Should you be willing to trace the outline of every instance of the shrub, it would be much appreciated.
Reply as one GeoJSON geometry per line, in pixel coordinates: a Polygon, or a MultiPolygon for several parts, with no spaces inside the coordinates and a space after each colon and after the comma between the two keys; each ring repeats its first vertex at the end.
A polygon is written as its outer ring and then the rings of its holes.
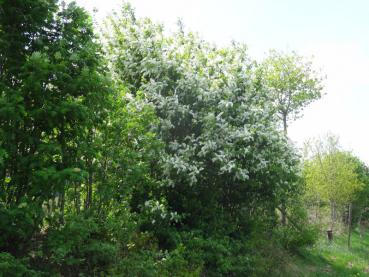
{"type": "Polygon", "coordinates": [[[68,219],[66,224],[60,228],[54,227],[48,230],[47,238],[44,248],[44,255],[48,260],[54,272],[63,272],[63,275],[68,276],[85,275],[89,276],[97,274],[106,273],[115,262],[117,254],[117,248],[110,239],[104,227],[92,218],[84,218],[81,216],[75,216],[68,219]]]}
{"type": "Polygon", "coordinates": [[[29,269],[24,260],[20,260],[15,258],[15,257],[10,254],[5,252],[1,252],[0,255],[0,277],[34,277],[41,276],[36,271],[32,270],[29,269]]]}
{"type": "Polygon", "coordinates": [[[20,253],[26,251],[26,249],[34,232],[37,225],[37,215],[35,215],[35,209],[28,207],[26,203],[21,203],[18,207],[8,208],[4,208],[0,206],[0,251],[9,252],[15,254],[20,253]]]}

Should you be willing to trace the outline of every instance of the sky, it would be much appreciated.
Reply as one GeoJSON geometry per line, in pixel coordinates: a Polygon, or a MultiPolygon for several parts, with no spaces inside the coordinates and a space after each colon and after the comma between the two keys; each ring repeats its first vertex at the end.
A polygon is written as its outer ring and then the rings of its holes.
{"type": "MultiPolygon", "coordinates": [[[[262,59],[270,48],[285,51],[295,51],[304,56],[312,58],[315,68],[321,72],[321,76],[325,76],[323,97],[306,108],[303,113],[303,117],[290,124],[289,137],[300,147],[307,139],[331,133],[339,136],[342,148],[351,151],[369,165],[369,95],[369,1],[365,0],[130,0],[138,17],[149,17],[156,22],[164,24],[165,28],[174,30],[177,20],[181,19],[188,30],[197,32],[205,39],[220,45],[226,45],[233,40],[247,44],[251,58],[262,59]]],[[[119,11],[120,0],[76,0],[80,5],[91,11],[97,9],[94,16],[98,22],[113,10],[119,11]]]]}

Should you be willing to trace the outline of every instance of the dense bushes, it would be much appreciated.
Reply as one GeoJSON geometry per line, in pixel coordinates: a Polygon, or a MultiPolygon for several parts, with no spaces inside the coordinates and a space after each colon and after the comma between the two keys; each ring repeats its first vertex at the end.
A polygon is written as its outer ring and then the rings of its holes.
{"type": "Polygon", "coordinates": [[[272,211],[287,195],[296,193],[299,185],[296,173],[298,161],[297,157],[278,128],[278,122],[273,105],[255,74],[256,68],[249,58],[245,46],[237,45],[227,48],[218,48],[208,44],[192,33],[187,34],[180,30],[172,36],[165,36],[163,29],[147,19],[137,19],[130,8],[125,6],[120,17],[111,20],[109,31],[106,35],[113,71],[118,82],[125,84],[133,96],[142,90],[146,100],[154,107],[158,122],[155,128],[157,135],[165,145],[162,158],[160,160],[162,173],[161,180],[164,187],[162,191],[169,209],[177,212],[183,217],[181,223],[192,228],[209,228],[209,232],[220,225],[228,225],[232,221],[240,221],[239,227],[248,220],[243,218],[244,210],[252,210],[253,214],[272,211]]]}
{"type": "Polygon", "coordinates": [[[98,223],[92,218],[84,218],[80,216],[74,216],[66,219],[66,224],[62,226],[53,226],[47,230],[47,236],[44,243],[42,256],[47,258],[48,266],[51,266],[55,272],[62,272],[66,275],[70,276],[77,275],[87,275],[92,273],[97,274],[102,272],[106,273],[115,260],[118,253],[117,245],[113,243],[112,238],[109,238],[109,234],[103,222],[98,223]]]}
{"type": "Polygon", "coordinates": [[[124,6],[121,14],[109,21],[104,51],[95,35],[90,17],[74,3],[59,7],[56,0],[19,1],[0,1],[0,41],[0,63],[0,252],[0,276],[262,276],[268,274],[276,263],[273,256],[266,254],[271,245],[292,249],[313,241],[310,231],[294,229],[293,225],[280,226],[278,210],[283,202],[292,217],[299,219],[298,225],[304,225],[307,219],[295,210],[291,200],[301,193],[302,182],[299,176],[299,158],[281,130],[274,103],[262,82],[255,62],[250,59],[245,46],[236,44],[225,48],[218,48],[181,29],[172,35],[166,35],[162,27],[146,19],[137,19],[129,6],[124,6]]]}
{"type": "Polygon", "coordinates": [[[27,263],[26,259],[21,260],[16,258],[10,254],[5,252],[0,252],[0,276],[18,277],[29,276],[36,277],[41,276],[41,274],[29,268],[29,264],[28,266],[27,263]]]}
{"type": "Polygon", "coordinates": [[[5,251],[10,252],[14,254],[20,254],[25,251],[27,251],[30,246],[30,241],[36,229],[37,230],[40,223],[38,219],[37,208],[27,204],[23,203],[17,207],[9,208],[1,207],[0,210],[0,251],[5,251]]]}

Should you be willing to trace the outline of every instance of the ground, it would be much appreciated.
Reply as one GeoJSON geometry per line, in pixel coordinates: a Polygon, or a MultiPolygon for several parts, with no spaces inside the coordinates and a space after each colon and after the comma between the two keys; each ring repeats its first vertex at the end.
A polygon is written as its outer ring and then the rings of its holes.
{"type": "Polygon", "coordinates": [[[318,241],[315,246],[303,249],[298,254],[291,258],[287,266],[289,272],[287,276],[293,276],[310,277],[314,276],[318,277],[322,276],[340,276],[344,277],[355,276],[369,276],[369,233],[367,230],[361,239],[358,231],[355,231],[352,236],[352,244],[351,249],[348,249],[347,244],[347,234],[343,234],[334,238],[334,242],[330,243],[325,239],[318,241]]]}

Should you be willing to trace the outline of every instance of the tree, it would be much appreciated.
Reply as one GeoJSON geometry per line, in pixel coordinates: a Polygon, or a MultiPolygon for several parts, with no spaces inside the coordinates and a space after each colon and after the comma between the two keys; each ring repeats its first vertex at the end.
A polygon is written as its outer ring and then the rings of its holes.
{"type": "Polygon", "coordinates": [[[220,227],[216,224],[222,224],[231,233],[243,233],[251,217],[257,218],[256,211],[265,211],[269,214],[274,214],[274,204],[282,197],[292,196],[297,190],[296,178],[297,158],[277,128],[277,119],[267,95],[260,88],[260,83],[254,77],[255,69],[247,54],[244,46],[235,44],[228,48],[218,48],[208,44],[192,33],[185,33],[182,28],[172,36],[165,36],[162,26],[153,24],[149,19],[137,19],[130,8],[125,6],[120,17],[111,20],[106,34],[113,70],[118,82],[125,84],[133,95],[142,92],[149,103],[153,105],[159,120],[157,131],[159,138],[167,145],[160,164],[163,170],[164,194],[170,209],[184,216],[181,223],[185,226],[212,231],[220,227]],[[246,216],[245,210],[250,210],[251,216],[246,216]]]}
{"type": "MultiPolygon", "coordinates": [[[[268,268],[254,269],[256,253],[262,244],[269,243],[277,228],[276,208],[282,199],[291,199],[302,192],[298,172],[298,158],[280,130],[273,106],[259,79],[255,77],[256,66],[247,55],[246,46],[235,44],[226,48],[219,48],[205,42],[194,34],[185,32],[182,24],[174,35],[166,35],[162,27],[146,19],[137,19],[131,8],[125,6],[121,17],[112,20],[106,44],[108,53],[104,52],[93,30],[91,18],[74,3],[68,5],[50,0],[0,1],[0,275],[75,276],[119,276],[123,275],[146,276],[225,276],[264,275],[268,268]],[[109,79],[108,62],[114,79],[109,79]]],[[[298,238],[297,246],[307,240],[298,238]]]]}
{"type": "Polygon", "coordinates": [[[357,157],[353,156],[352,159],[354,164],[356,164],[356,173],[360,182],[361,182],[363,186],[361,190],[357,191],[354,196],[353,205],[353,219],[357,222],[359,229],[360,235],[362,238],[362,225],[361,227],[363,217],[368,210],[369,212],[369,169],[367,165],[357,157]]]}
{"type": "MultiPolygon", "coordinates": [[[[294,52],[287,54],[272,50],[267,58],[261,64],[259,68],[259,74],[265,89],[268,91],[269,97],[272,102],[277,113],[282,123],[285,136],[287,137],[287,133],[288,121],[296,119],[307,105],[321,97],[322,86],[321,85],[321,79],[313,69],[310,61],[306,62],[303,57],[298,55],[294,52]]],[[[282,224],[286,224],[286,202],[284,199],[281,204],[282,224]]]]}
{"type": "Polygon", "coordinates": [[[283,124],[283,130],[287,136],[288,121],[294,120],[300,116],[303,109],[308,105],[322,96],[322,80],[317,73],[312,67],[311,61],[306,61],[303,57],[298,55],[294,52],[287,54],[273,50],[272,50],[267,58],[261,63],[260,68],[263,81],[278,114],[283,124]]]}
{"type": "Polygon", "coordinates": [[[301,190],[298,173],[298,159],[282,132],[278,128],[278,120],[272,104],[259,79],[255,78],[255,63],[251,61],[244,46],[236,44],[226,48],[219,48],[205,42],[195,34],[185,32],[183,26],[172,35],[167,35],[161,25],[156,25],[149,20],[136,18],[130,6],[124,6],[119,16],[109,20],[105,35],[110,63],[116,83],[124,85],[132,96],[141,95],[153,108],[158,121],[153,127],[157,137],[165,145],[160,158],[155,161],[159,188],[153,194],[152,187],[143,189],[143,195],[152,195],[152,200],[142,203],[143,198],[135,197],[136,207],[143,206],[142,212],[165,211],[161,217],[155,217],[141,225],[142,230],[153,232],[161,249],[174,249],[182,241],[193,253],[202,252],[206,272],[230,275],[242,268],[242,275],[250,270],[248,265],[231,262],[233,255],[240,255],[239,245],[245,245],[246,239],[256,233],[261,236],[270,236],[277,225],[276,208],[282,199],[294,198],[301,190]],[[219,267],[220,260],[226,260],[233,266],[219,267]],[[230,250],[213,252],[213,248],[230,250]],[[228,237],[227,242],[219,238],[228,237]]]}
{"type": "Polygon", "coordinates": [[[331,230],[333,230],[336,219],[336,209],[337,205],[347,205],[351,206],[359,192],[363,189],[363,185],[357,173],[358,165],[355,161],[355,159],[350,153],[339,150],[336,138],[331,136],[326,140],[329,142],[324,145],[320,140],[315,145],[315,151],[316,151],[311,159],[305,162],[304,167],[304,175],[307,188],[311,195],[315,194],[317,199],[330,203],[331,211],[331,230]]]}
{"type": "MultiPolygon", "coordinates": [[[[0,69],[0,161],[0,178],[1,190],[0,211],[1,221],[8,224],[1,224],[1,248],[16,254],[29,244],[31,236],[38,231],[45,214],[43,208],[52,202],[58,206],[53,206],[50,216],[58,215],[63,223],[66,198],[66,192],[92,177],[90,168],[95,154],[87,151],[85,146],[91,144],[95,131],[103,121],[106,114],[106,105],[110,92],[108,80],[105,75],[100,46],[96,43],[90,18],[84,11],[73,3],[58,10],[57,1],[3,1],[0,10],[0,69]],[[16,224],[30,224],[20,228],[16,224]]],[[[87,182],[87,201],[91,190],[91,182],[87,182]]]]}
{"type": "Polygon", "coordinates": [[[140,94],[133,96],[129,94],[124,86],[112,83],[108,76],[103,52],[93,31],[91,18],[74,3],[58,5],[57,1],[0,1],[0,253],[0,275],[18,274],[50,276],[59,275],[120,275],[122,271],[118,269],[122,260],[130,267],[122,266],[125,273],[131,274],[136,265],[137,275],[146,270],[146,263],[156,273],[168,265],[156,262],[163,257],[170,258],[170,254],[160,252],[150,234],[143,234],[138,228],[137,221],[146,223],[158,218],[168,225],[178,218],[166,210],[157,212],[154,200],[160,199],[160,192],[156,194],[159,186],[156,169],[162,145],[152,130],[157,121],[151,105],[142,100],[140,94]],[[130,250],[127,245],[133,245],[137,242],[143,245],[130,250]],[[138,265],[129,263],[139,256],[138,265]],[[145,214],[138,218],[134,212],[145,214]],[[122,259],[115,258],[120,253],[122,259]],[[118,274],[110,273],[114,269],[118,274]]]}

